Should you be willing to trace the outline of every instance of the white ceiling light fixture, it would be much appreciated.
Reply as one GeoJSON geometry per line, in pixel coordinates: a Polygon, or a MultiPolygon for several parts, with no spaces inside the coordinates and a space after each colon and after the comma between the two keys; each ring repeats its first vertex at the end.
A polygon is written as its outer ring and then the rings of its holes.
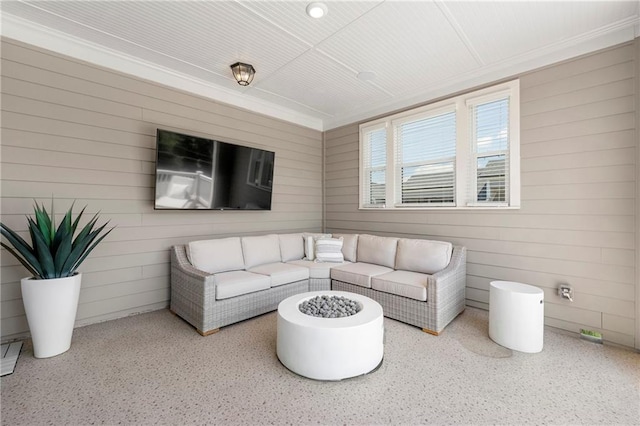
{"type": "Polygon", "coordinates": [[[326,4],[319,2],[314,2],[307,5],[306,9],[306,13],[311,17],[317,19],[324,17],[328,12],[328,8],[326,4]]]}

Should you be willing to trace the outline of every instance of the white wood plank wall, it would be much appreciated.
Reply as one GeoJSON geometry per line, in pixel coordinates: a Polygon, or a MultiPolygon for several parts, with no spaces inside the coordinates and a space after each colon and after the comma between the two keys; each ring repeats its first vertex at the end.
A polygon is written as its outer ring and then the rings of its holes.
{"type": "Polygon", "coordinates": [[[490,211],[466,211],[444,210],[388,212],[358,210],[358,122],[325,133],[325,171],[326,231],[331,232],[352,232],[445,240],[468,247],[467,305],[488,309],[489,283],[493,280],[512,280],[539,286],[545,293],[545,320],[548,325],[575,332],[582,328],[601,331],[605,340],[634,347],[636,287],[636,163],[638,147],[635,102],[638,80],[635,44],[630,43],[521,75],[521,152],[522,208],[518,210],[490,211]],[[561,282],[574,286],[574,303],[562,300],[557,295],[557,287],[561,282]]]}
{"type": "MultiPolygon", "coordinates": [[[[205,99],[72,59],[8,39],[3,39],[1,73],[1,207],[2,221],[16,230],[26,231],[25,215],[31,213],[34,199],[49,204],[52,194],[56,199],[55,211],[63,212],[76,200],[76,211],[88,204],[87,213],[101,212],[101,219],[118,226],[82,265],[83,279],[76,325],[83,325],[169,306],[169,246],[194,240],[230,235],[262,234],[279,232],[322,231],[322,133],[205,99]],[[195,135],[211,137],[275,151],[276,157],[272,212],[153,211],[155,134],[158,127],[195,135]]],[[[22,305],[19,280],[27,274],[26,270],[3,249],[1,255],[1,325],[2,341],[24,335],[28,329],[22,305]]]]}

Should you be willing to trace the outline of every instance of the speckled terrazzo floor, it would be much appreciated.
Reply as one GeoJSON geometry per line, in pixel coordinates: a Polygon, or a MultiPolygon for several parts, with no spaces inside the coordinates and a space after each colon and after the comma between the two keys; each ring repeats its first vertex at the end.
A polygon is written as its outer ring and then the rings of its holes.
{"type": "Polygon", "coordinates": [[[75,329],[71,350],[51,359],[34,359],[30,342],[26,342],[14,373],[1,379],[2,425],[167,424],[617,424],[640,424],[640,355],[628,349],[590,343],[547,328],[543,353],[525,354],[502,348],[487,338],[488,312],[469,308],[437,338],[413,327],[385,318],[385,356],[382,366],[372,374],[340,382],[319,382],[300,377],[283,368],[275,356],[276,314],[271,313],[222,329],[219,333],[203,338],[182,320],[163,310],[75,329]]]}

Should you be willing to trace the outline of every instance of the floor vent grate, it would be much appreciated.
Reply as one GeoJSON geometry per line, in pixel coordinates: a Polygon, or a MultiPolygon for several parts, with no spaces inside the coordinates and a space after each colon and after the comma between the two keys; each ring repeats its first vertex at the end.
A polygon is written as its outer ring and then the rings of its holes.
{"type": "Polygon", "coordinates": [[[0,347],[0,352],[2,356],[1,361],[0,376],[4,376],[13,373],[23,344],[22,342],[14,342],[12,343],[2,344],[0,347]]]}

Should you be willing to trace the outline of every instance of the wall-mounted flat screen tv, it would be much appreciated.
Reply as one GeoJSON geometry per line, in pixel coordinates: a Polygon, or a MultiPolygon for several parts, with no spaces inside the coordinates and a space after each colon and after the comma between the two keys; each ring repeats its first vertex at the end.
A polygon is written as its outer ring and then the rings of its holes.
{"type": "Polygon", "coordinates": [[[275,153],[270,151],[158,129],[157,134],[157,149],[155,199],[155,209],[179,209],[196,210],[200,209],[221,210],[270,210],[271,206],[275,153]]]}

